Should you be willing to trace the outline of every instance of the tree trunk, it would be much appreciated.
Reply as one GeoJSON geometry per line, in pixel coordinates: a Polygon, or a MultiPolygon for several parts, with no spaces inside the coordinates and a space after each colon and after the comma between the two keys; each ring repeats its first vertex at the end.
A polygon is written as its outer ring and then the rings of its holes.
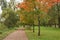
{"type": "Polygon", "coordinates": [[[55,29],[56,27],[56,22],[55,24],[55,29]]]}
{"type": "Polygon", "coordinates": [[[25,29],[25,24],[23,26],[25,29]]]}
{"type": "Polygon", "coordinates": [[[38,16],[38,36],[40,36],[40,16],[38,16]]]}
{"type": "Polygon", "coordinates": [[[34,29],[34,23],[33,26],[33,32],[36,32],[34,31],[35,27],[34,29]]]}
{"type": "Polygon", "coordinates": [[[58,25],[60,29],[60,17],[58,17],[58,25]]]}

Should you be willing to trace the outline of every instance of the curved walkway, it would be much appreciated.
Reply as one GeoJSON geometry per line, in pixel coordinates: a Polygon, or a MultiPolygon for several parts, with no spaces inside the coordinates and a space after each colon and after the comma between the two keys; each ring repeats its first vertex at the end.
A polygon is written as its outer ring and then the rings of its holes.
{"type": "Polygon", "coordinates": [[[27,36],[26,35],[24,30],[18,30],[14,32],[9,35],[4,39],[2,40],[28,40],[27,36]]]}

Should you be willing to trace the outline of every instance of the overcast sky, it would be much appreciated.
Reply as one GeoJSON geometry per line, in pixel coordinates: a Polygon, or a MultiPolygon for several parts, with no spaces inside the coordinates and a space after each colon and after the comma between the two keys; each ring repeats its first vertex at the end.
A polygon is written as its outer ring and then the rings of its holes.
{"type": "MultiPolygon", "coordinates": [[[[19,3],[23,2],[23,0],[15,0],[15,2],[19,3]]],[[[1,6],[0,5],[0,15],[2,12],[1,6]]],[[[10,0],[5,0],[8,2],[10,2],[10,0]]]]}
{"type": "Polygon", "coordinates": [[[0,5],[0,15],[2,12],[1,6],[0,5]]]}
{"type": "MultiPolygon", "coordinates": [[[[19,3],[23,2],[23,0],[15,0],[15,2],[19,3]]],[[[10,0],[5,0],[8,2],[10,2],[10,0]]]]}

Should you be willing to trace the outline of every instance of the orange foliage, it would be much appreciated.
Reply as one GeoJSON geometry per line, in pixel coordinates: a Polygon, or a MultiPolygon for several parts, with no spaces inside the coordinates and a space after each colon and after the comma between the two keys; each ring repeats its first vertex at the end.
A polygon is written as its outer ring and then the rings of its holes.
{"type": "Polygon", "coordinates": [[[19,6],[18,4],[18,8],[22,8],[27,11],[30,12],[28,11],[34,10],[31,8],[34,8],[30,5],[33,3],[28,2],[25,2],[21,3],[19,6]]]}
{"type": "MultiPolygon", "coordinates": [[[[41,4],[39,5],[37,5],[41,10],[47,12],[55,3],[60,2],[60,0],[37,0],[35,1],[41,4]]],[[[32,2],[29,2],[25,0],[24,2],[18,5],[19,8],[23,8],[24,10],[28,11],[28,12],[33,10],[34,8],[33,9],[34,5],[32,2]],[[33,6],[32,7],[32,5],[33,5],[33,6]]]]}
{"type": "Polygon", "coordinates": [[[40,9],[43,11],[48,12],[49,9],[54,5],[56,4],[54,3],[60,2],[60,0],[38,0],[38,2],[42,2],[41,3],[40,7],[41,5],[40,9]]]}

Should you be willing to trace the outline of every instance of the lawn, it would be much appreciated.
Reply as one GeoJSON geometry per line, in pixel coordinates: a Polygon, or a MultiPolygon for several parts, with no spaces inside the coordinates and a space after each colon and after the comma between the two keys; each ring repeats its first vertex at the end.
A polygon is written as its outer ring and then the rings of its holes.
{"type": "Polygon", "coordinates": [[[26,30],[26,33],[29,40],[60,40],[60,29],[58,28],[46,27],[41,27],[41,36],[38,36],[38,29],[39,28],[35,27],[35,32],[33,34],[32,30],[26,30]]]}

